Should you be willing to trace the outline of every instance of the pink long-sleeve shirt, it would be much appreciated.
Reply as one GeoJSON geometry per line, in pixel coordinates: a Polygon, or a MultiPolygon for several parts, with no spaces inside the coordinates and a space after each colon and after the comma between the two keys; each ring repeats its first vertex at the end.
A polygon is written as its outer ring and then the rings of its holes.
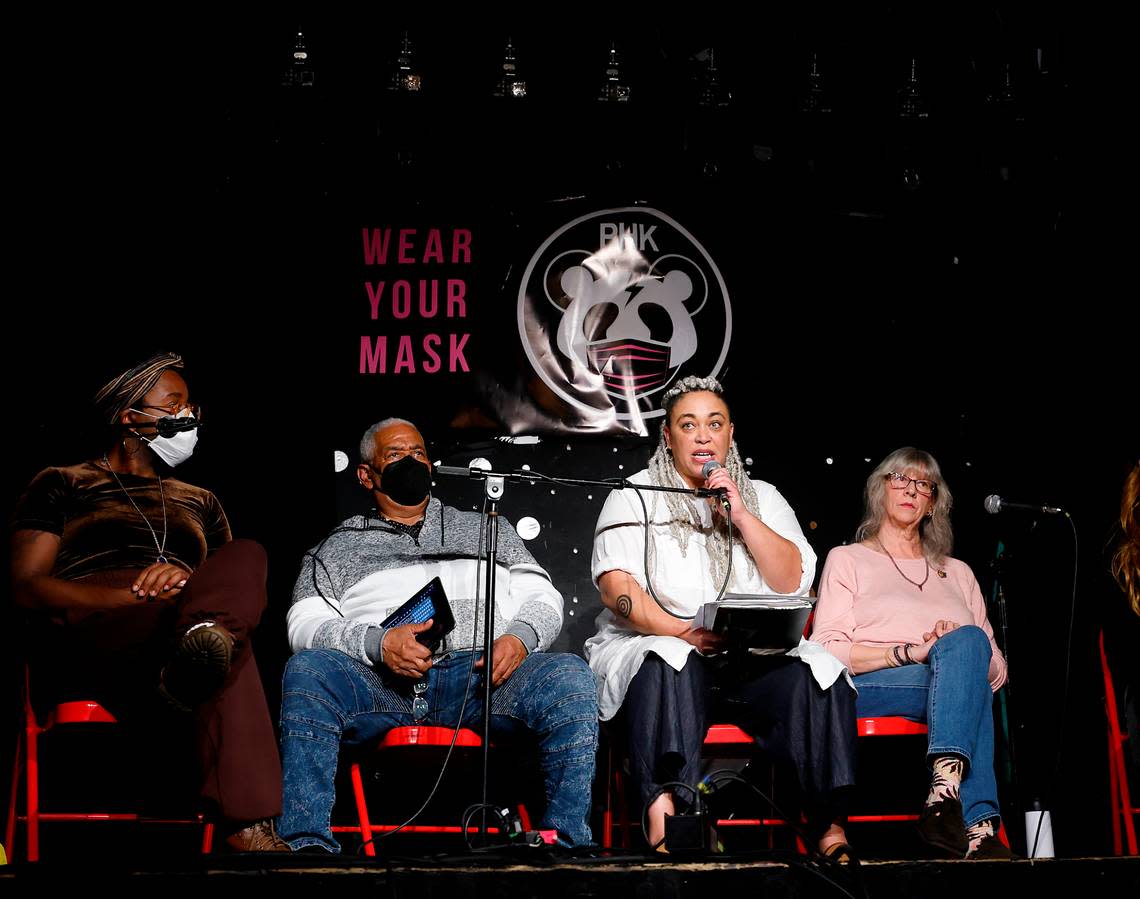
{"type": "MultiPolygon", "coordinates": [[[[820,643],[846,665],[850,666],[851,646],[856,643],[885,647],[902,643],[923,643],[922,634],[932,630],[936,621],[947,618],[961,625],[976,624],[989,638],[993,652],[987,676],[995,692],[1006,680],[1006,662],[995,642],[980,588],[969,566],[957,559],[947,558],[941,566],[931,565],[929,577],[921,591],[902,577],[888,556],[860,544],[835,547],[828,555],[819,586],[819,597],[815,607],[812,640],[820,643]]],[[[925,561],[895,558],[898,567],[914,582],[921,582],[925,572],[925,561]]]]}

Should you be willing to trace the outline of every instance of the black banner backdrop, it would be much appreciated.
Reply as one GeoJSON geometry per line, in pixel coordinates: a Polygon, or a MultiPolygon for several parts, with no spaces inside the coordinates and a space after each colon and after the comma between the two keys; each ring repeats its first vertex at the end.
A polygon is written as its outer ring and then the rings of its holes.
{"type": "Polygon", "coordinates": [[[509,434],[552,433],[575,435],[624,432],[645,435],[659,412],[659,396],[678,378],[690,374],[718,376],[724,369],[732,339],[733,310],[724,274],[710,250],[682,224],[662,211],[642,206],[581,211],[575,204],[559,204],[535,211],[523,226],[481,216],[477,226],[441,226],[420,216],[385,218],[384,222],[359,229],[356,298],[338,324],[357,328],[346,351],[362,380],[352,390],[373,396],[378,382],[403,392],[447,397],[437,414],[451,414],[451,426],[493,428],[509,434]]]}
{"type": "MultiPolygon", "coordinates": [[[[681,376],[722,374],[732,342],[733,310],[725,276],[717,260],[717,231],[702,240],[682,221],[648,205],[606,207],[580,202],[543,205],[521,215],[389,213],[368,220],[356,233],[355,281],[335,327],[341,402],[359,411],[352,429],[339,430],[335,454],[340,510],[347,515],[368,500],[355,482],[355,441],[369,423],[394,414],[414,420],[433,443],[433,460],[451,463],[486,457],[498,468],[529,468],[552,476],[605,477],[630,475],[643,467],[661,426],[660,395],[681,376]]],[[[565,596],[568,617],[557,647],[580,652],[600,605],[588,573],[593,529],[606,492],[528,485],[509,488],[501,509],[520,529],[565,596]]],[[[479,507],[479,486],[444,482],[436,485],[436,495],[461,507],[479,507]]],[[[347,260],[351,230],[345,229],[343,256],[347,260]]]]}

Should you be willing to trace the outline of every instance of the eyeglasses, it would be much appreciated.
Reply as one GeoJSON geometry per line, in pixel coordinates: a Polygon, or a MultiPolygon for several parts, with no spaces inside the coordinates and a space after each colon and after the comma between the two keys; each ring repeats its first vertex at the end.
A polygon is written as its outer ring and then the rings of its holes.
{"type": "Polygon", "coordinates": [[[158,411],[164,414],[160,417],[176,417],[186,410],[189,410],[189,416],[194,418],[199,421],[203,420],[201,407],[195,404],[190,404],[173,402],[167,405],[140,405],[139,409],[149,409],[158,411]]]}
{"type": "Polygon", "coordinates": [[[424,695],[428,688],[428,682],[424,680],[413,685],[413,692],[414,696],[412,706],[412,714],[418,722],[427,716],[429,709],[428,701],[424,695]]]}
{"type": "Polygon", "coordinates": [[[930,496],[937,488],[937,484],[929,480],[911,478],[903,474],[895,472],[889,472],[885,475],[889,488],[900,490],[908,488],[911,483],[913,483],[917,492],[925,496],[930,496]]]}

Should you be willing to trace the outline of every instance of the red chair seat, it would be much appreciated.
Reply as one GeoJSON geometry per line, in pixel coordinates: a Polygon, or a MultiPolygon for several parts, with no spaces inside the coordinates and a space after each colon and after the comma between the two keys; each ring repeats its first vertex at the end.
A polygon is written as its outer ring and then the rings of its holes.
{"type": "Polygon", "coordinates": [[[478,747],[482,745],[482,741],[476,732],[467,728],[460,728],[457,736],[452,728],[437,726],[423,726],[418,725],[392,728],[380,742],[378,748],[383,749],[410,746],[449,746],[454,735],[456,747],[478,747]]]}
{"type": "Polygon", "coordinates": [[[858,733],[859,737],[877,736],[923,735],[929,733],[925,724],[897,716],[857,718],[858,733]]]}

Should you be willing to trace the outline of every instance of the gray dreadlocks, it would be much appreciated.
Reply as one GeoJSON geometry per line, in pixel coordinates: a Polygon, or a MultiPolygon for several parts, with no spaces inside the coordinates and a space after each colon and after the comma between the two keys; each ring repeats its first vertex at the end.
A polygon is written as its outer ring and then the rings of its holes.
{"type": "MultiPolygon", "coordinates": [[[[711,392],[723,398],[723,386],[715,378],[690,376],[680,380],[664,394],[661,404],[666,413],[661,428],[658,447],[649,461],[649,474],[652,483],[663,486],[686,486],[680,477],[665,439],[665,431],[671,421],[673,407],[682,395],[691,392],[711,392]]],[[[697,499],[689,495],[672,493],[655,493],[650,521],[654,520],[659,501],[665,501],[670,514],[668,525],[671,536],[678,542],[683,557],[687,555],[690,536],[702,529],[697,499]]],[[[707,539],[710,572],[714,584],[721,584],[729,564],[728,523],[714,514],[712,528],[707,539]]],[[[725,467],[738,488],[747,510],[759,516],[758,500],[754,487],[746,472],[736,444],[733,439],[725,461],[725,467]]],[[[755,574],[755,563],[748,554],[748,578],[755,574]]],[[[734,531],[733,542],[744,545],[740,535],[734,531]]],[[[655,552],[652,540],[650,544],[651,568],[655,552]]]]}

